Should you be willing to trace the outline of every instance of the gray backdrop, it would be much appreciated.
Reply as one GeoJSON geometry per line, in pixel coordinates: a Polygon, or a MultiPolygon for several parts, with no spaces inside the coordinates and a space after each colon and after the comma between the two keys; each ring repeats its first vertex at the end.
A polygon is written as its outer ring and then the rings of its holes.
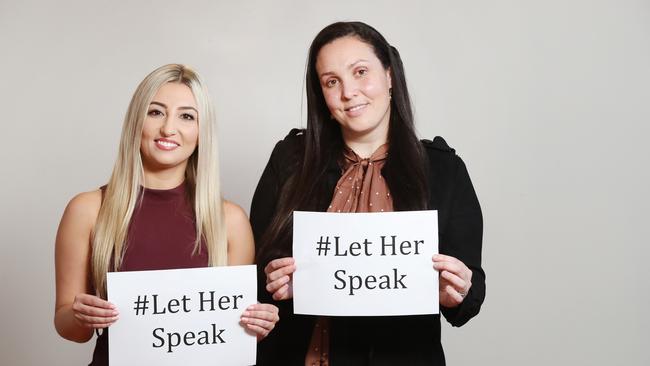
{"type": "Polygon", "coordinates": [[[1,214],[0,281],[0,365],[80,365],[88,363],[94,342],[81,345],[59,338],[52,324],[54,304],[54,239],[58,221],[69,198],[106,183],[114,161],[123,116],[136,85],[151,69],[173,62],[192,64],[204,75],[218,109],[221,143],[222,180],[226,197],[249,209],[252,193],[273,146],[291,127],[304,126],[303,74],[309,42],[322,27],[336,20],[362,20],[378,28],[402,53],[421,138],[443,135],[467,163],[485,213],[484,265],[487,275],[487,298],[480,315],[462,328],[443,327],[443,341],[449,365],[570,365],[650,365],[648,351],[650,321],[644,310],[650,304],[648,258],[649,157],[646,139],[650,130],[650,2],[629,0],[571,1],[351,1],[195,2],[161,1],[124,2],[0,0],[0,90],[3,170],[0,189],[1,214]]]}

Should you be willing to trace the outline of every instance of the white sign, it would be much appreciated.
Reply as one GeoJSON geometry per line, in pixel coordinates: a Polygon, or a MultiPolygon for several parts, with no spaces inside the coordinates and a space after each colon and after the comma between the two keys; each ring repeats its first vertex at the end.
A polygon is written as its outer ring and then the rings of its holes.
{"type": "Polygon", "coordinates": [[[293,256],[296,262],[296,271],[293,276],[294,312],[298,314],[341,316],[367,316],[437,314],[439,310],[438,289],[438,273],[433,268],[432,256],[438,252],[437,211],[419,211],[372,213],[328,213],[295,211],[293,218],[293,256]]]}
{"type": "Polygon", "coordinates": [[[108,273],[107,282],[109,301],[115,304],[121,316],[109,329],[109,360],[111,366],[154,365],[251,365],[256,364],[256,336],[245,330],[239,322],[241,315],[249,305],[256,303],[256,266],[216,267],[151,271],[117,272],[108,273]]]}

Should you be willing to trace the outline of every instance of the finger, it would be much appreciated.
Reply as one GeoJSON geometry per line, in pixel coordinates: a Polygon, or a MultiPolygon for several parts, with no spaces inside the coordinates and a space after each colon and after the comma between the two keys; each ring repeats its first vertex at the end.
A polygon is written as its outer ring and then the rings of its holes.
{"type": "Polygon", "coordinates": [[[255,319],[261,320],[269,322],[273,322],[277,321],[278,315],[267,311],[245,311],[242,315],[242,319],[246,318],[255,319]]]}
{"type": "Polygon", "coordinates": [[[276,270],[282,267],[292,265],[296,262],[295,261],[292,257],[285,257],[283,258],[275,259],[268,263],[264,271],[267,274],[276,270]]]}
{"type": "Polygon", "coordinates": [[[256,303],[258,304],[253,304],[247,307],[245,311],[265,311],[276,314],[280,311],[279,310],[276,305],[271,304],[261,303],[256,303]]]}
{"type": "Polygon", "coordinates": [[[289,286],[290,285],[286,284],[285,285],[281,287],[276,291],[274,292],[272,296],[274,300],[285,300],[289,298],[289,286]]]}
{"type": "Polygon", "coordinates": [[[291,279],[289,276],[285,276],[273,281],[268,283],[266,287],[266,290],[271,293],[275,292],[280,288],[290,283],[291,279]]]}
{"type": "Polygon", "coordinates": [[[431,259],[435,262],[448,262],[455,263],[459,265],[461,264],[465,264],[460,260],[455,257],[447,255],[441,254],[435,254],[431,259]]]}
{"type": "Polygon", "coordinates": [[[243,323],[251,325],[255,325],[265,329],[269,331],[274,328],[275,322],[259,318],[251,317],[242,317],[241,320],[243,323]]]}
{"type": "Polygon", "coordinates": [[[290,275],[291,274],[295,272],[295,265],[287,265],[289,266],[282,267],[267,274],[267,282],[271,282],[276,280],[284,276],[290,275]]]}
{"type": "Polygon", "coordinates": [[[256,334],[259,338],[263,338],[267,336],[270,332],[270,330],[266,329],[254,324],[245,324],[245,327],[256,334]]]}
{"type": "Polygon", "coordinates": [[[445,270],[456,274],[459,275],[463,272],[464,268],[459,265],[455,263],[444,261],[446,262],[434,262],[433,264],[433,268],[440,272],[445,271],[445,270]]]}
{"type": "Polygon", "coordinates": [[[447,271],[441,271],[440,276],[446,280],[454,287],[458,289],[464,290],[467,286],[467,282],[457,275],[447,271]]]}
{"type": "Polygon", "coordinates": [[[89,327],[97,328],[97,327],[101,328],[106,327],[112,324],[120,318],[116,316],[114,317],[95,317],[86,315],[79,313],[75,313],[74,316],[78,320],[83,324],[89,327]]]}
{"type": "Polygon", "coordinates": [[[101,317],[114,317],[120,314],[116,309],[111,309],[103,308],[87,305],[83,303],[79,302],[75,302],[72,306],[73,312],[79,313],[90,316],[101,317]]]}
{"type": "Polygon", "coordinates": [[[457,303],[455,304],[460,304],[463,300],[464,298],[457,289],[452,286],[446,286],[445,288],[445,292],[457,303]]]}
{"type": "Polygon", "coordinates": [[[116,309],[115,305],[105,300],[93,295],[85,294],[80,294],[75,297],[75,302],[81,302],[81,303],[95,307],[109,309],[116,309]]]}

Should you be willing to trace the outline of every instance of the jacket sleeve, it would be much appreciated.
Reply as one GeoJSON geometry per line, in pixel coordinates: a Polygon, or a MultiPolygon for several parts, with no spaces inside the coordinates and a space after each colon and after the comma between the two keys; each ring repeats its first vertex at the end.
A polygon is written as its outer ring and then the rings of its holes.
{"type": "MultiPolygon", "coordinates": [[[[252,200],[250,214],[250,219],[255,241],[256,253],[259,252],[262,235],[263,235],[270,223],[274,215],[276,209],[280,188],[278,172],[277,158],[280,142],[278,142],[275,147],[258,183],[252,200]]],[[[258,299],[260,302],[271,303],[273,302],[265,287],[266,280],[264,273],[264,267],[266,263],[258,263],[258,299]]]]}
{"type": "Polygon", "coordinates": [[[463,302],[456,307],[452,308],[441,307],[442,314],[454,326],[462,326],[478,313],[485,297],[485,274],[481,266],[481,260],[483,225],[482,214],[480,206],[466,167],[462,160],[456,155],[456,171],[453,177],[449,210],[449,215],[444,232],[440,238],[441,253],[452,256],[462,261],[472,272],[472,285],[463,302]]]}

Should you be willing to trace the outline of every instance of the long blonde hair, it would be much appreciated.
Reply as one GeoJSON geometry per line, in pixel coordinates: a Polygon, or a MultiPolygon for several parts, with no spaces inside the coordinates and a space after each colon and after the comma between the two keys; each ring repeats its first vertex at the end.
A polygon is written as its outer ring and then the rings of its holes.
{"type": "Polygon", "coordinates": [[[141,188],[144,184],[144,173],[140,150],[143,123],[151,101],[161,86],[167,83],[181,83],[189,87],[193,94],[199,110],[199,142],[197,148],[189,159],[186,170],[186,182],[193,200],[196,228],[195,254],[201,251],[201,240],[203,239],[207,248],[210,266],[227,265],[227,241],[222,197],[220,191],[218,152],[214,111],[206,88],[197,73],[188,66],[177,64],[169,64],[154,70],[140,83],[133,96],[124,120],[117,159],[105,191],[102,205],[100,209],[92,238],[92,278],[95,290],[98,296],[106,297],[106,273],[110,270],[119,270],[127,244],[127,235],[132,215],[137,204],[141,197],[141,188]]]}

